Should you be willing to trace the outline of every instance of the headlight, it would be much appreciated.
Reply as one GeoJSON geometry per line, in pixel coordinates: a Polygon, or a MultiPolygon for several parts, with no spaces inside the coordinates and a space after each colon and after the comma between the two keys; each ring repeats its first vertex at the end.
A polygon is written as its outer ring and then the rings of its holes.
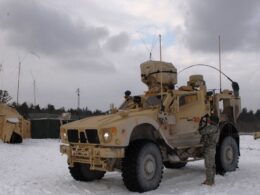
{"type": "Polygon", "coordinates": [[[103,138],[104,142],[108,143],[109,142],[111,141],[112,137],[112,135],[110,131],[107,131],[103,133],[103,138]]]}
{"type": "Polygon", "coordinates": [[[116,128],[106,128],[108,129],[103,129],[102,132],[102,138],[105,143],[107,143],[111,142],[113,135],[114,134],[116,133],[116,128]]]}
{"type": "Polygon", "coordinates": [[[67,138],[67,134],[66,129],[62,128],[60,129],[60,133],[61,139],[62,139],[66,140],[67,138]]]}

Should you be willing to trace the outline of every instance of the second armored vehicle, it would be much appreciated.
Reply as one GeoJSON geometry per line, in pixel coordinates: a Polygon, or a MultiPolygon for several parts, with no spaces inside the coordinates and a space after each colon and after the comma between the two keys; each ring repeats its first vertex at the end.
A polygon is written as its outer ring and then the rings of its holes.
{"type": "Polygon", "coordinates": [[[29,138],[31,137],[30,128],[30,123],[29,121],[24,119],[16,110],[16,109],[11,107],[6,104],[2,103],[0,103],[0,139],[4,141],[2,142],[9,143],[21,143],[23,140],[23,138],[29,138]]]}

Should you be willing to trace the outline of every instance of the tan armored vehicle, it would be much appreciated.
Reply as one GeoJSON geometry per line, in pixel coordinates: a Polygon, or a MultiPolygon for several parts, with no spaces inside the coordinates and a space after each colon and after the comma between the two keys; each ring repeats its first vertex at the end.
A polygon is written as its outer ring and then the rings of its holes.
{"type": "Polygon", "coordinates": [[[173,64],[159,61],[148,61],[141,64],[141,73],[142,81],[148,86],[148,90],[144,95],[132,96],[130,91],[126,91],[125,96],[125,102],[117,109],[113,109],[111,114],[87,118],[61,126],[60,132],[62,144],[60,150],[62,154],[67,154],[70,173],[74,179],[82,181],[91,181],[102,178],[107,171],[113,171],[117,170],[121,171],[125,186],[131,191],[143,192],[155,189],[159,186],[163,173],[163,165],[167,168],[180,168],[185,166],[187,162],[202,159],[202,144],[200,143],[201,137],[198,130],[200,126],[206,125],[203,118],[206,114],[218,116],[221,121],[219,127],[220,132],[219,141],[217,146],[216,163],[217,171],[222,172],[231,171],[235,171],[238,165],[239,151],[239,135],[235,124],[240,112],[240,98],[238,92],[239,88],[237,83],[232,82],[233,91],[225,90],[220,93],[215,93],[215,91],[207,91],[206,83],[201,75],[191,75],[186,85],[176,89],[177,77],[177,71],[173,64]]]}
{"type": "Polygon", "coordinates": [[[24,119],[15,109],[11,107],[6,104],[0,103],[0,139],[4,141],[2,142],[9,143],[21,143],[23,140],[23,138],[29,138],[31,137],[30,128],[30,122],[24,119]]]}

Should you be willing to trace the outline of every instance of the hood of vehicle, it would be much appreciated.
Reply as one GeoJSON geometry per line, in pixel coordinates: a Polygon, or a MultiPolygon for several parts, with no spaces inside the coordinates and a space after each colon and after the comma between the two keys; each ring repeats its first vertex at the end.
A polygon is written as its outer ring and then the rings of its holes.
{"type": "Polygon", "coordinates": [[[134,117],[150,115],[154,112],[151,110],[128,110],[126,111],[120,111],[114,114],[105,115],[90,117],[76,121],[63,125],[62,128],[69,129],[99,129],[105,127],[111,127],[111,125],[116,123],[119,122],[123,122],[124,120],[128,120],[129,118],[134,117]]]}

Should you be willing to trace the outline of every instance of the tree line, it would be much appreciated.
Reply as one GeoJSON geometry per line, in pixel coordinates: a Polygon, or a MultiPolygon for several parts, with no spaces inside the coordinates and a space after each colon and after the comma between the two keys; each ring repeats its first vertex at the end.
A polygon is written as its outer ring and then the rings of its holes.
{"type": "Polygon", "coordinates": [[[247,108],[243,108],[241,113],[238,119],[238,123],[237,126],[239,130],[239,131],[244,132],[253,132],[260,131],[260,109],[258,109],[254,112],[251,110],[248,111],[247,108]]]}
{"type": "Polygon", "coordinates": [[[243,108],[241,113],[239,117],[239,121],[248,122],[260,121],[260,109],[257,109],[256,112],[254,112],[251,110],[248,111],[247,108],[243,108]]]}
{"type": "Polygon", "coordinates": [[[55,108],[55,106],[51,104],[49,104],[45,107],[41,107],[38,105],[34,106],[33,104],[28,105],[27,102],[22,103],[17,105],[14,101],[13,103],[9,104],[13,107],[15,107],[18,112],[24,117],[28,119],[29,117],[30,119],[30,114],[32,115],[35,113],[41,113],[44,115],[45,113],[47,117],[47,114],[50,114],[60,116],[61,114],[66,112],[71,113],[72,118],[81,118],[99,115],[104,114],[106,113],[102,111],[97,109],[93,111],[89,109],[87,108],[89,107],[84,108],[74,109],[72,108],[66,109],[63,107],[59,108],[55,108]]]}
{"type": "Polygon", "coordinates": [[[104,114],[107,113],[97,109],[93,111],[89,109],[88,108],[88,107],[76,109],[71,108],[69,109],[65,109],[64,107],[60,108],[55,108],[55,106],[51,104],[49,104],[45,107],[41,107],[38,105],[28,104],[27,102],[21,103],[23,104],[18,104],[14,102],[10,103],[11,99],[12,99],[7,90],[0,90],[0,102],[3,103],[7,103],[11,106],[15,108],[24,118],[28,119],[30,118],[30,114],[32,115],[36,113],[40,114],[41,112],[42,116],[50,114],[58,116],[60,116],[62,113],[67,112],[71,113],[72,118],[76,119],[81,118],[98,115],[104,114]]]}

